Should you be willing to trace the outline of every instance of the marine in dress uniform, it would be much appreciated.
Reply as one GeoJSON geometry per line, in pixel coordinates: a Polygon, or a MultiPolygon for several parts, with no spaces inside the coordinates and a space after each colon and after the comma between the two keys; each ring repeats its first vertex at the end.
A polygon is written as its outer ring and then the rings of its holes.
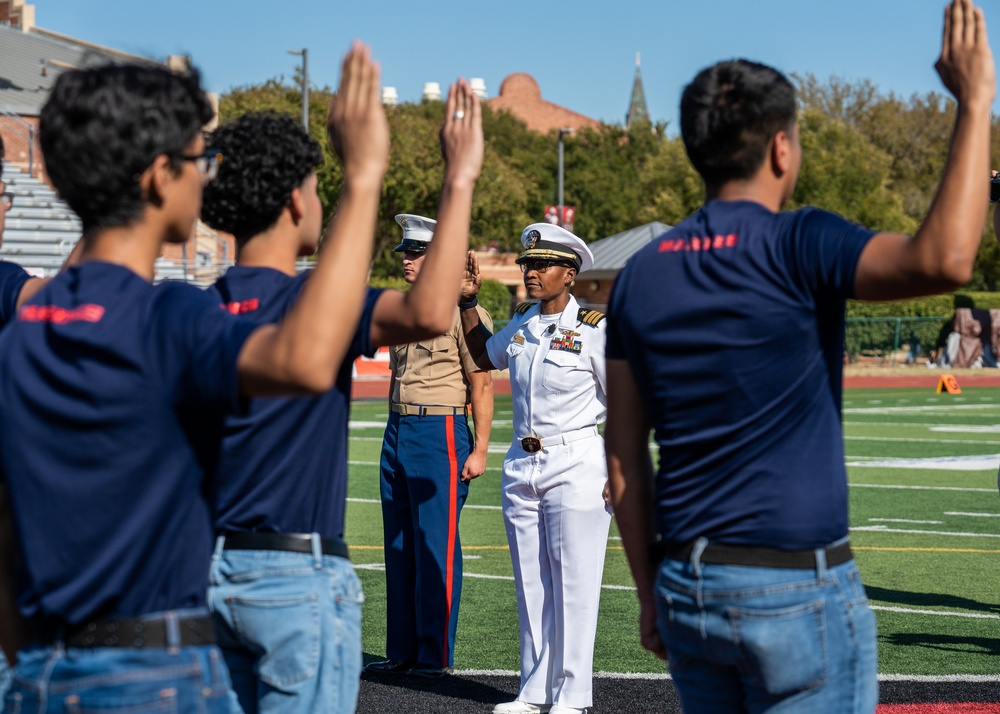
{"type": "MultiPolygon", "coordinates": [[[[530,296],[542,301],[521,303],[509,324],[484,344],[488,362],[498,369],[509,369],[513,404],[514,438],[503,465],[502,506],[518,596],[521,654],[521,685],[517,700],[496,706],[496,714],[528,714],[545,711],[561,713],[581,712],[592,704],[592,666],[603,566],[611,515],[604,496],[607,481],[603,440],[597,431],[606,414],[604,354],[606,321],[602,313],[582,308],[568,290],[574,276],[593,265],[593,256],[584,242],[562,227],[541,223],[528,226],[521,234],[525,252],[519,259],[530,296]]],[[[467,329],[476,321],[463,316],[467,329]]]]}
{"type": "MultiPolygon", "coordinates": [[[[384,436],[380,467],[387,595],[387,660],[369,664],[366,671],[378,673],[406,672],[413,675],[431,677],[443,675],[454,663],[454,646],[462,583],[462,561],[458,521],[470,484],[462,477],[464,466],[472,456],[485,466],[488,426],[492,418],[492,389],[489,373],[479,369],[468,351],[456,306],[454,322],[447,333],[425,340],[392,348],[390,354],[391,384],[389,417],[384,436]],[[476,434],[475,449],[467,421],[467,405],[471,401],[476,434]]],[[[403,213],[395,218],[404,230],[403,241],[393,250],[404,253],[404,277],[411,283],[416,277],[419,262],[434,234],[435,220],[403,213]]],[[[480,320],[492,324],[486,311],[476,307],[480,320]]]]}

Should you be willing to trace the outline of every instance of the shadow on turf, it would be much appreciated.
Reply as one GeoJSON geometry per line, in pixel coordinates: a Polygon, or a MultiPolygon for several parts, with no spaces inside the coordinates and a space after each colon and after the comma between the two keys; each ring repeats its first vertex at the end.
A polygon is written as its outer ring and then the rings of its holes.
{"type": "Polygon", "coordinates": [[[962,652],[995,656],[1000,655],[1000,639],[976,637],[959,637],[955,636],[925,633],[892,633],[882,638],[887,642],[897,646],[921,647],[952,652],[962,652]]]}
{"type": "Polygon", "coordinates": [[[864,586],[870,600],[903,605],[927,607],[946,607],[986,613],[1000,613],[1000,605],[980,602],[959,596],[930,593],[921,593],[868,586],[864,586]]]}
{"type": "Polygon", "coordinates": [[[403,674],[389,675],[361,673],[362,692],[374,693],[378,691],[380,699],[386,697],[399,701],[426,700],[429,695],[441,702],[448,700],[460,700],[467,705],[482,705],[483,709],[488,711],[491,706],[498,703],[510,701],[516,697],[517,687],[514,681],[513,691],[499,688],[490,684],[470,678],[447,675],[438,679],[431,679],[409,676],[403,674]]]}

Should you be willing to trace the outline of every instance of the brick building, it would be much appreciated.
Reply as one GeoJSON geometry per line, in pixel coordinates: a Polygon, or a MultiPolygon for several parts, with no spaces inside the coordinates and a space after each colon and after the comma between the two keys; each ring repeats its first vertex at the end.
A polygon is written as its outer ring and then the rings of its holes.
{"type": "MultiPolygon", "coordinates": [[[[572,291],[581,305],[601,310],[606,309],[612,285],[620,270],[631,256],[654,238],[670,228],[664,224],[655,222],[634,228],[590,244],[595,257],[595,267],[577,277],[572,291]]],[[[525,122],[529,128],[540,133],[547,133],[567,128],[577,130],[585,128],[598,129],[601,122],[543,99],[539,85],[531,75],[524,73],[514,73],[505,78],[501,85],[499,95],[485,102],[495,110],[506,111],[525,122]]],[[[518,254],[481,251],[478,255],[483,276],[497,280],[512,289],[517,300],[524,300],[525,294],[520,269],[514,262],[518,254]]],[[[642,122],[648,123],[649,119],[637,54],[635,75],[625,125],[630,128],[642,122]]]]}
{"type": "Polygon", "coordinates": [[[543,99],[539,85],[533,77],[526,73],[515,73],[506,77],[501,84],[499,96],[486,100],[486,104],[495,110],[508,112],[525,122],[529,129],[543,134],[563,128],[570,128],[577,130],[584,128],[598,129],[601,122],[543,99]]]}

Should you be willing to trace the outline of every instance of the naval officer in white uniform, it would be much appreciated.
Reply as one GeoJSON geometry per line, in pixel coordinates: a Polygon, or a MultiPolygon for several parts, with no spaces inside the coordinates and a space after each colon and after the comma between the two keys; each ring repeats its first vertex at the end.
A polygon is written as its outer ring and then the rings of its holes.
{"type": "Polygon", "coordinates": [[[604,445],[597,428],[606,416],[605,339],[606,322],[603,313],[582,309],[568,289],[577,274],[593,266],[593,255],[584,242],[561,227],[541,223],[529,225],[521,234],[525,252],[519,259],[530,301],[519,305],[511,322],[493,337],[481,327],[474,307],[480,281],[475,256],[471,257],[460,304],[467,344],[481,369],[510,369],[515,437],[503,462],[502,505],[518,596],[521,655],[521,687],[516,701],[497,705],[493,714],[568,714],[585,711],[592,703],[593,652],[610,515],[604,445]]]}

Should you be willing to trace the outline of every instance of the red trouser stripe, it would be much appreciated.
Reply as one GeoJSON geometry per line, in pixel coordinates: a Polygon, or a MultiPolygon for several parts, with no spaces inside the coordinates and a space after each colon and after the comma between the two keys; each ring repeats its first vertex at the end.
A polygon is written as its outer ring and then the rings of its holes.
{"type": "Polygon", "coordinates": [[[447,416],[445,420],[447,449],[449,462],[449,502],[448,525],[448,541],[446,555],[446,578],[445,582],[446,612],[444,627],[443,652],[442,666],[448,666],[450,621],[452,605],[455,551],[455,545],[457,533],[457,504],[458,474],[454,432],[454,416],[447,416]]]}

